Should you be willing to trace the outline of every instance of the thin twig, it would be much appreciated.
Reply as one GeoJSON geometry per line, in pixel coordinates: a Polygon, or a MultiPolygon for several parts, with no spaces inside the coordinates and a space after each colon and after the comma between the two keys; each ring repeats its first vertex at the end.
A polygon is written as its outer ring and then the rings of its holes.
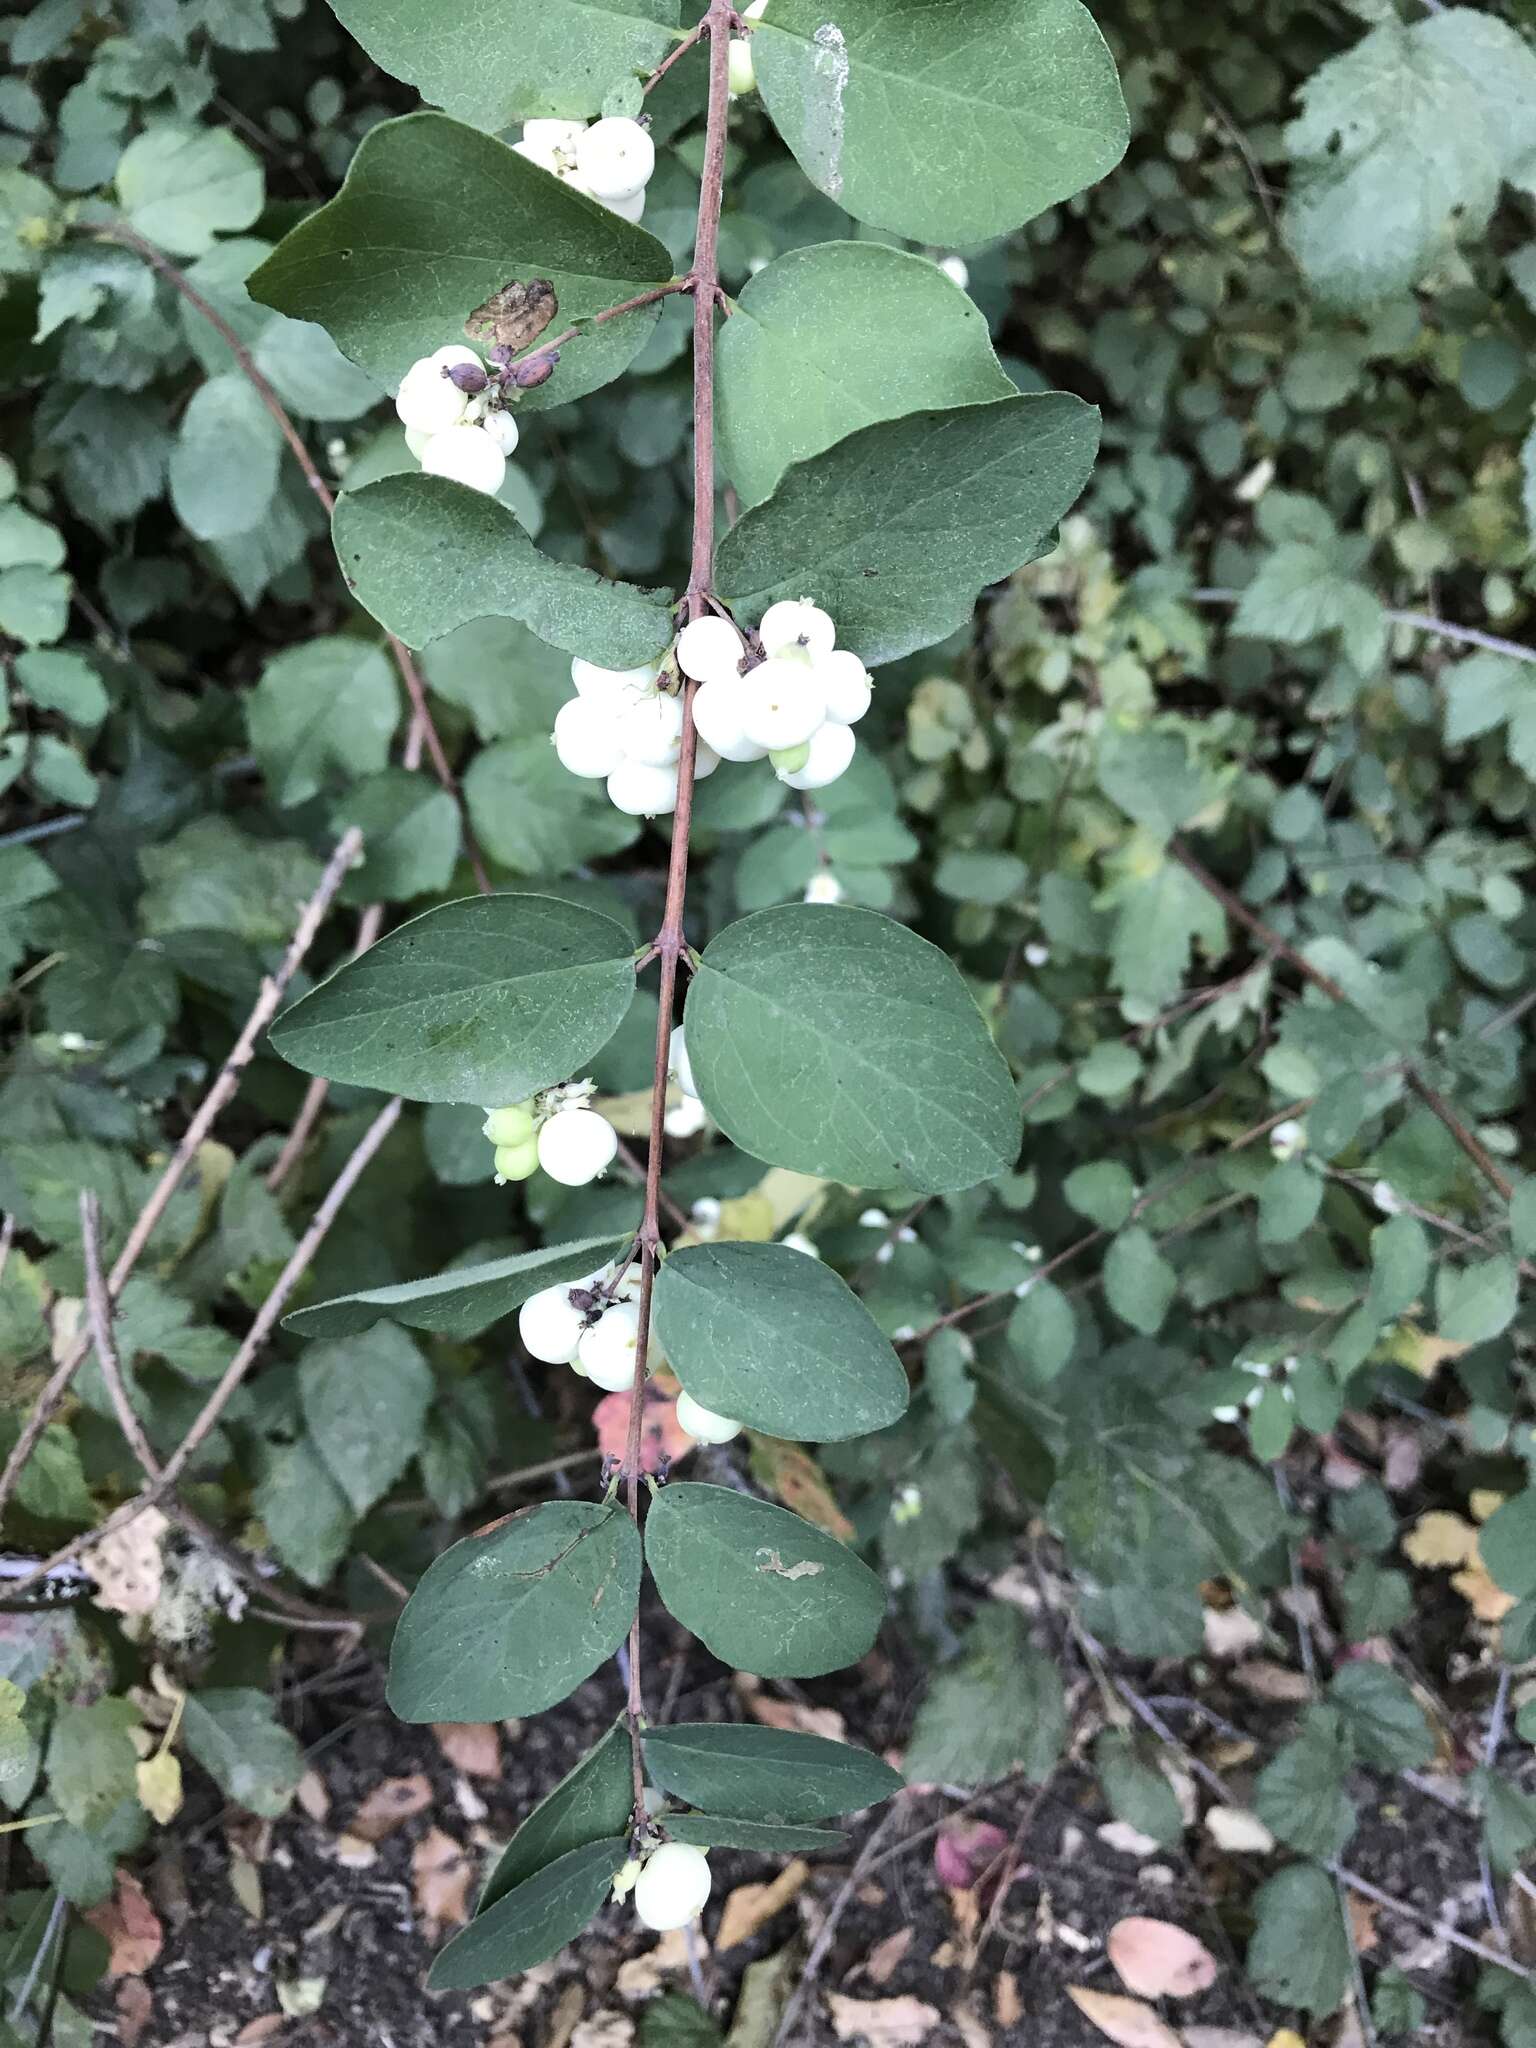
{"type": "Polygon", "coordinates": [[[113,1307],[102,1268],[100,1248],[100,1204],[94,1190],[82,1190],[79,1204],[89,1326],[100,1370],[121,1430],[143,1474],[150,1483],[159,1479],[160,1466],[128,1391],[113,1330],[113,1307]]]}
{"type": "Polygon", "coordinates": [[[683,56],[698,44],[706,32],[706,23],[701,20],[661,62],[644,82],[643,90],[647,95],[683,56]]]}
{"type": "MultiPolygon", "coordinates": [[[[1391,623],[1462,644],[1475,646],[1525,663],[1536,663],[1536,650],[1477,628],[1458,625],[1429,614],[1414,611],[1386,609],[1384,615],[1391,623]]],[[[1190,594],[1193,602],[1208,605],[1238,604],[1243,594],[1238,589],[1199,588],[1190,594]]]]}
{"type": "MultiPolygon", "coordinates": [[[[287,1180],[303,1153],[328,1096],[330,1084],[326,1076],[314,1076],[308,1083],[300,1110],[264,1180],[268,1189],[276,1193],[287,1180]]],[[[383,905],[374,904],[367,906],[360,918],[351,957],[355,961],[376,942],[383,920],[383,905]]]]}
{"type": "MultiPolygon", "coordinates": [[[[1507,1662],[1501,1660],[1495,1698],[1485,1741],[1482,1760],[1485,1773],[1493,1772],[1503,1736],[1511,1681],[1511,1669],[1507,1662]]],[[[1485,1830],[1479,1828],[1479,1877],[1488,1919],[1502,1947],[1508,1948],[1508,1936],[1497,1894],[1485,1830]]]]}
{"type": "Polygon", "coordinates": [[[904,1790],[893,1797],[886,1812],[867,1840],[832,1903],[812,1945],[794,1992],[785,2008],[773,2039],[773,2048],[780,2048],[794,2037],[793,2031],[814,1988],[843,1914],[869,1869],[873,1867],[875,1851],[905,1810],[909,1792],[904,1790]]]}

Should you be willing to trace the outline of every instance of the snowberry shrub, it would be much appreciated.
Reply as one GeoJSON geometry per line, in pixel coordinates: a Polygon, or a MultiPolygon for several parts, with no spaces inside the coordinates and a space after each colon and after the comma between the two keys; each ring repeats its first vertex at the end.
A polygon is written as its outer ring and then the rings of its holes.
{"type": "MultiPolygon", "coordinates": [[[[562,764],[671,836],[664,918],[640,952],[606,915],[535,894],[494,894],[429,909],[343,968],[279,1019],[273,1041],[302,1070],[432,1103],[480,1103],[503,1184],[543,1174],[576,1186],[606,1169],[618,1143],[583,1079],[655,965],[659,1004],[643,1213],[632,1239],[550,1244],[494,1271],[528,1353],[631,1396],[627,1450],[597,1499],[551,1499],[452,1547],[422,1577],[395,1631],[389,1697],[409,1720],[495,1720],[551,1708],[627,1642],[627,1712],[516,1834],[471,1923],[439,1957],[436,1983],[466,1985],[532,1966],[571,1938],[614,1892],[654,1928],[683,1925],[706,1903],[710,1845],[790,1851],[838,1840],[804,1825],[875,1801],[900,1782],[887,1766],[846,1746],[757,1726],[648,1726],[639,1600],[643,1568],[670,1612],[727,1663],[769,1676],[815,1676],[865,1654],[883,1616],[882,1584],[851,1549],[795,1514],[734,1487],[642,1479],[641,1393],[662,1357],[682,1386],[677,1419],[700,1443],[725,1444],[743,1430],[824,1443],[889,1426],[907,1406],[907,1376],[891,1345],[843,1282],[795,1243],[697,1243],[668,1251],[660,1196],[670,1080],[742,1150],[772,1165],[897,1195],[964,1191],[1014,1168],[1022,1129],[1015,1085],[958,971],[936,947],[826,888],[727,926],[695,953],[685,923],[694,786],[706,773],[774,773],[798,792],[824,789],[848,769],[876,667],[941,639],[969,615],[978,591],[1042,552],[1092,467],[1097,415],[1072,397],[1012,392],[950,270],[883,244],[830,244],[762,273],[776,319],[732,317],[717,265],[731,100],[754,90],[809,177],[872,228],[932,246],[996,237],[1104,173],[1124,148],[1125,114],[1107,51],[1078,0],[988,0],[995,31],[954,52],[948,9],[852,0],[831,28],[810,0],[760,0],[744,14],[719,0],[685,33],[644,12],[581,11],[552,38],[545,0],[509,0],[494,40],[427,0],[336,0],[369,55],[446,108],[385,123],[366,136],[338,198],[295,228],[251,280],[264,303],[325,325],[346,354],[389,385],[420,468],[344,493],[333,526],[342,569],[367,609],[412,649],[482,616],[512,617],[570,655],[573,690],[552,734],[562,764]],[[613,581],[538,551],[500,495],[521,408],[576,401],[625,372],[673,294],[692,300],[695,480],[691,574],[677,597],[613,581]],[[686,272],[639,223],[656,158],[645,95],[696,44],[707,54],[696,238],[686,272]],[[877,374],[894,296],[931,352],[921,374],[877,374]],[[975,98],[974,154],[956,152],[955,99],[975,98]],[[744,511],[719,538],[716,492],[723,479],[744,511]]],[[[456,1293],[437,1275],[391,1292],[398,1312],[430,1293],[434,1328],[452,1329],[456,1293]]],[[[472,1293],[491,1268],[451,1276],[472,1293]]]]}

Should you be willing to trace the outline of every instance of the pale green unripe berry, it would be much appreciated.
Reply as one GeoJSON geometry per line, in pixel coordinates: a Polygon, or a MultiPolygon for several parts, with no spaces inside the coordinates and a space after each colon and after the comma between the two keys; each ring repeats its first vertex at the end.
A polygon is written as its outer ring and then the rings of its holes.
{"type": "Polygon", "coordinates": [[[773,750],[768,756],[770,763],[781,778],[804,769],[810,757],[810,741],[804,741],[795,746],[773,750]]]}
{"type": "Polygon", "coordinates": [[[536,1143],[531,1136],[525,1143],[498,1147],[495,1152],[494,1161],[496,1177],[500,1182],[516,1182],[528,1179],[537,1168],[540,1162],[536,1143]]]}
{"type": "Polygon", "coordinates": [[[739,1420],[723,1416],[697,1402],[685,1390],[678,1395],[676,1406],[677,1423],[689,1436],[702,1443],[723,1444],[739,1434],[743,1425],[739,1420]]]}
{"type": "Polygon", "coordinates": [[[636,1914],[644,1925],[660,1932],[683,1927],[700,1915],[711,1890],[711,1874],[705,1852],[690,1844],[666,1842],[649,1856],[634,1887],[636,1914]]]}
{"type": "Polygon", "coordinates": [[[490,1110],[487,1114],[483,1126],[483,1134],[495,1147],[518,1146],[530,1140],[534,1134],[534,1121],[530,1103],[526,1101],[490,1110]]]}
{"type": "Polygon", "coordinates": [[[738,37],[730,39],[728,57],[728,79],[730,95],[738,98],[753,92],[757,86],[750,39],[738,37]]]}

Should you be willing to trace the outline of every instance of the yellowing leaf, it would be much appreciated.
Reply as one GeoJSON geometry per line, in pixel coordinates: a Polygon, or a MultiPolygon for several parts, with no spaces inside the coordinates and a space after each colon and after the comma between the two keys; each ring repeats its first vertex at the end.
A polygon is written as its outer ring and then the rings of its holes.
{"type": "Polygon", "coordinates": [[[1477,1554],[1476,1530],[1463,1517],[1436,1509],[1420,1516],[1402,1542],[1401,1549],[1410,1562],[1423,1568],[1447,1568],[1464,1565],[1477,1554]]]}
{"type": "Polygon", "coordinates": [[[786,1506],[845,1543],[853,1540],[854,1528],[836,1502],[828,1482],[815,1458],[799,1446],[753,1433],[751,1459],[753,1475],[786,1506]]]}
{"type": "Polygon", "coordinates": [[[166,1750],[137,1764],[135,1771],[137,1795],[141,1804],[160,1825],[168,1825],[181,1807],[183,1797],[182,1776],[179,1760],[173,1752],[166,1750]]]}

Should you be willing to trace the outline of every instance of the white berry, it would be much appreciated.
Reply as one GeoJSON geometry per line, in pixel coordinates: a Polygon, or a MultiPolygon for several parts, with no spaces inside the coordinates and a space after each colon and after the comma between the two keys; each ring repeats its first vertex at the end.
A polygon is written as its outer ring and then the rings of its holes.
{"type": "Polygon", "coordinates": [[[852,725],[862,718],[868,709],[872,698],[872,687],[867,670],[857,655],[848,650],[835,650],[819,658],[813,664],[815,674],[826,695],[828,719],[844,725],[852,725]]]}
{"type": "Polygon", "coordinates": [[[851,763],[855,749],[855,736],[850,726],[829,721],[814,731],[808,743],[808,757],[802,767],[792,772],[778,770],[778,779],[797,790],[806,791],[824,788],[841,777],[851,763]]]}
{"type": "Polygon", "coordinates": [[[621,201],[642,193],[655,168],[655,147],[647,130],[638,121],[625,117],[605,117],[583,131],[575,145],[577,175],[597,199],[608,201],[621,201]]]}
{"type": "Polygon", "coordinates": [[[686,1047],[683,1025],[673,1027],[669,1041],[668,1070],[682,1093],[689,1097],[696,1097],[698,1093],[686,1047]]]}
{"type": "Polygon", "coordinates": [[[961,257],[952,254],[941,259],[938,264],[941,271],[961,290],[965,290],[969,283],[969,267],[961,257]]]}
{"type": "Polygon", "coordinates": [[[790,748],[810,739],[826,719],[826,697],[813,671],[805,662],[774,656],[750,672],[743,684],[742,728],[747,739],[769,751],[790,748]]]}
{"type": "Polygon", "coordinates": [[[614,806],[628,815],[650,817],[667,814],[675,809],[678,796],[678,775],[676,766],[664,767],[626,759],[607,777],[607,794],[614,806]]]}
{"type": "Polygon", "coordinates": [[[571,680],[581,695],[610,701],[624,694],[641,692],[654,687],[659,670],[656,664],[618,670],[604,668],[576,656],[571,663],[571,680]]]}
{"type": "Polygon", "coordinates": [[[678,759],[683,721],[683,705],[680,697],[657,691],[641,697],[619,715],[615,726],[621,753],[630,760],[661,768],[670,768],[678,759]]]}
{"type": "Polygon", "coordinates": [[[619,766],[624,756],[618,737],[617,723],[608,707],[594,698],[577,696],[561,706],[554,723],[554,742],[558,758],[568,771],[583,778],[598,779],[607,777],[619,766]]]}
{"type": "Polygon", "coordinates": [[[696,740],[694,774],[695,782],[707,779],[720,765],[721,755],[700,738],[696,740]]]}
{"type": "Polygon", "coordinates": [[[422,452],[421,465],[426,473],[444,477],[481,493],[495,495],[505,479],[506,457],[492,437],[477,425],[457,425],[434,434],[422,452]]]}
{"type": "Polygon", "coordinates": [[[733,674],[728,678],[719,678],[702,683],[696,691],[693,700],[694,722],[699,735],[718,756],[734,762],[759,760],[767,750],[747,738],[742,721],[746,690],[743,679],[733,674]]]}
{"type": "Polygon", "coordinates": [[[708,1899],[711,1887],[711,1874],[705,1852],[690,1844],[667,1842],[655,1849],[647,1860],[636,1883],[634,1895],[637,1916],[643,1924],[659,1932],[683,1927],[698,1916],[708,1899]]]}
{"type": "Polygon", "coordinates": [[[579,120],[537,118],[524,122],[522,141],[542,149],[573,154],[586,130],[586,124],[579,120]]]}
{"type": "Polygon", "coordinates": [[[571,1108],[558,1111],[539,1128],[537,1143],[539,1163],[550,1177],[567,1186],[584,1186],[605,1172],[617,1153],[618,1137],[612,1126],[598,1113],[588,1108],[571,1108]]]}
{"type": "MultiPolygon", "coordinates": [[[[447,375],[446,366],[429,356],[414,363],[401,382],[395,402],[397,414],[406,429],[428,434],[435,434],[458,423],[463,417],[468,401],[467,395],[459,390],[447,375]]],[[[479,362],[472,352],[466,351],[472,361],[479,362]]]]}
{"type": "Polygon", "coordinates": [[[697,1402],[684,1390],[679,1394],[676,1404],[676,1416],[678,1424],[686,1433],[697,1441],[711,1444],[721,1444],[730,1440],[740,1433],[742,1426],[740,1421],[720,1415],[697,1402]]]}
{"type": "Polygon", "coordinates": [[[404,433],[404,439],[409,452],[419,462],[427,444],[433,437],[433,432],[442,429],[428,430],[406,426],[404,433]]]}
{"type": "Polygon", "coordinates": [[[769,607],[759,626],[759,633],[765,652],[770,656],[791,650],[813,658],[832,652],[835,642],[835,626],[829,615],[807,599],[780,601],[769,607]]]}
{"type": "Polygon", "coordinates": [[[706,616],[692,621],[681,630],[676,643],[677,662],[684,674],[699,682],[734,681],[738,678],[744,647],[740,636],[728,620],[717,616],[706,616]]]}
{"type": "Polygon", "coordinates": [[[830,871],[823,870],[811,878],[803,894],[803,900],[808,903],[834,905],[842,901],[845,894],[843,886],[830,871]]]}
{"type": "Polygon", "coordinates": [[[584,1373],[594,1384],[608,1391],[621,1391],[632,1387],[638,1343],[638,1305],[620,1300],[605,1310],[598,1321],[581,1335],[576,1352],[584,1373]]]}
{"type": "Polygon", "coordinates": [[[645,195],[643,190],[622,198],[598,201],[608,210],[631,224],[638,224],[643,216],[645,203],[645,195]]]}
{"type": "Polygon", "coordinates": [[[486,413],[480,423],[482,431],[489,435],[504,455],[509,457],[516,449],[520,436],[518,424],[512,413],[503,408],[486,413]]]}
{"type": "Polygon", "coordinates": [[[536,1293],[521,1305],[518,1314],[518,1331],[524,1346],[535,1359],[552,1364],[568,1364],[574,1357],[583,1332],[585,1317],[570,1301],[570,1287],[568,1283],[536,1293]]]}

